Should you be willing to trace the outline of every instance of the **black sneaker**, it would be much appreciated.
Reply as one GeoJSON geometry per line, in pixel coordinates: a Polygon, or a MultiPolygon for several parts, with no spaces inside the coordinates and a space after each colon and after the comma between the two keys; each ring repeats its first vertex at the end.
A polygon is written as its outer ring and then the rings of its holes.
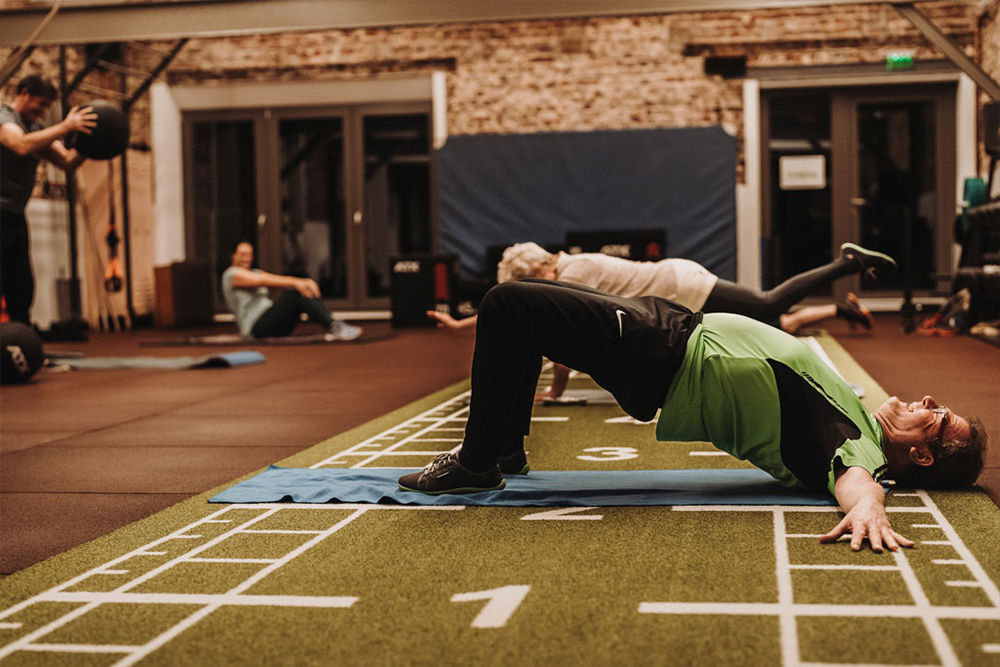
{"type": "Polygon", "coordinates": [[[505,475],[527,475],[530,470],[524,450],[508,456],[498,458],[498,464],[501,472],[505,475]]]}
{"type": "Polygon", "coordinates": [[[863,273],[873,279],[880,275],[886,275],[896,272],[897,264],[893,258],[885,254],[864,248],[852,243],[843,243],[841,247],[841,257],[845,259],[855,259],[860,262],[863,273]]]}
{"type": "Polygon", "coordinates": [[[398,481],[400,490],[419,492],[430,495],[449,494],[464,494],[503,489],[506,484],[498,465],[488,472],[476,474],[466,469],[460,464],[457,454],[444,453],[435,457],[431,463],[421,471],[400,477],[398,481]]]}

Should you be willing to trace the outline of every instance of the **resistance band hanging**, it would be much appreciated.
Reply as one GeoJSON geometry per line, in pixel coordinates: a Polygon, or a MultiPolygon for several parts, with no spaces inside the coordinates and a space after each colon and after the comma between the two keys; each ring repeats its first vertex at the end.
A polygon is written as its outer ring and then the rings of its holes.
{"type": "Polygon", "coordinates": [[[111,161],[108,161],[109,174],[108,181],[109,203],[109,227],[105,238],[108,246],[109,259],[106,267],[104,284],[106,291],[116,293],[122,290],[124,276],[121,263],[118,254],[118,248],[120,241],[120,237],[117,231],[116,224],[114,185],[114,174],[111,161]]]}

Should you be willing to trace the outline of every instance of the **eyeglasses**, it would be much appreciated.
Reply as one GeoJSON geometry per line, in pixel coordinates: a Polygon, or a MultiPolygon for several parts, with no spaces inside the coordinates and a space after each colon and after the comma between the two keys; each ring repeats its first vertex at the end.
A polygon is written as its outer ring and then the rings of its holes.
{"type": "Polygon", "coordinates": [[[936,440],[939,448],[942,445],[944,432],[951,410],[946,407],[938,407],[930,410],[933,413],[942,415],[941,422],[936,440]]]}

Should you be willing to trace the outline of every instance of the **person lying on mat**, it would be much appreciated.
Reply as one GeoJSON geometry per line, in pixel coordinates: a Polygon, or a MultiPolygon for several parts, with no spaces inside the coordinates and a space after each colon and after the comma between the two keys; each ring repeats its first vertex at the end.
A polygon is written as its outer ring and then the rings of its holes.
{"type": "Polygon", "coordinates": [[[253,246],[248,241],[241,241],[235,246],[231,256],[231,266],[224,271],[221,279],[223,292],[227,305],[235,316],[241,334],[249,338],[285,337],[291,334],[303,313],[312,321],[326,328],[325,339],[331,341],[348,341],[357,339],[363,332],[362,328],[335,319],[322,301],[318,284],[310,278],[278,275],[252,268],[254,256],[253,246]],[[269,290],[273,287],[286,290],[272,302],[269,290]]]}
{"type": "MultiPolygon", "coordinates": [[[[678,258],[671,258],[653,262],[638,262],[597,253],[568,254],[561,252],[552,254],[533,242],[514,244],[504,251],[497,277],[499,283],[531,277],[575,283],[620,296],[631,297],[651,295],[669,299],[695,311],[737,313],[773,325],[793,334],[804,326],[835,316],[870,329],[873,323],[871,314],[851,293],[843,303],[804,307],[791,313],[785,312],[818,288],[838,278],[862,271],[875,275],[895,268],[894,259],[849,243],[841,246],[841,256],[835,261],[795,276],[768,291],[753,289],[719,278],[694,261],[678,258]]],[[[563,394],[569,377],[569,368],[556,364],[551,386],[537,395],[538,400],[557,398],[563,394]]],[[[476,316],[458,320],[444,313],[428,310],[427,315],[444,327],[456,331],[475,326],[476,316]]]]}
{"type": "Polygon", "coordinates": [[[970,485],[982,469],[987,436],[981,422],[960,417],[927,396],[913,404],[890,398],[872,415],[839,376],[797,338],[747,317],[726,313],[703,314],[658,297],[624,298],[577,285],[533,279],[499,284],[487,293],[480,307],[473,360],[471,405],[460,451],[438,455],[428,467],[398,479],[401,489],[432,494],[477,492],[504,488],[504,474],[528,473],[524,444],[543,356],[589,375],[612,395],[625,412],[639,421],[650,421],[660,409],[655,438],[661,441],[706,441],[770,474],[786,487],[833,494],[847,515],[820,541],[829,542],[850,531],[852,549],[859,550],[866,537],[875,551],[914,544],[890,528],[885,508],[885,494],[878,482],[885,474],[902,484],[926,487],[970,485]]]}

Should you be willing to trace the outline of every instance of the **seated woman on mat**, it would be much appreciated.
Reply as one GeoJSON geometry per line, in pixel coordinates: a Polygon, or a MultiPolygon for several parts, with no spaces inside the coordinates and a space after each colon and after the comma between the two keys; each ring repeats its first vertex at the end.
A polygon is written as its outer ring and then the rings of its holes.
{"type": "MultiPolygon", "coordinates": [[[[498,283],[529,278],[537,278],[578,284],[623,297],[654,296],[668,299],[694,310],[740,314],[778,327],[792,335],[803,326],[835,316],[870,329],[873,324],[871,314],[852,293],[842,304],[805,307],[792,313],[785,312],[819,287],[839,278],[862,271],[872,273],[895,268],[895,261],[888,256],[848,243],[841,246],[841,256],[828,264],[794,276],[769,291],[756,290],[719,278],[697,263],[688,259],[670,258],[655,262],[638,262],[596,253],[568,254],[561,252],[553,255],[533,242],[516,244],[506,249],[498,266],[498,283]]],[[[428,310],[427,315],[444,327],[457,331],[475,326],[476,316],[457,320],[446,314],[428,310]]],[[[557,398],[562,395],[570,372],[564,366],[556,365],[552,386],[537,398],[557,398]]]]}
{"type": "Polygon", "coordinates": [[[322,302],[318,285],[313,279],[278,275],[252,268],[254,256],[253,246],[248,241],[241,241],[235,247],[231,257],[231,265],[222,274],[222,289],[227,304],[236,317],[237,324],[242,335],[251,338],[284,337],[289,336],[299,322],[301,314],[306,314],[309,320],[326,328],[324,339],[328,341],[349,341],[357,339],[363,332],[362,328],[334,319],[331,313],[322,302]],[[286,290],[272,302],[269,291],[272,287],[286,290]]]}

